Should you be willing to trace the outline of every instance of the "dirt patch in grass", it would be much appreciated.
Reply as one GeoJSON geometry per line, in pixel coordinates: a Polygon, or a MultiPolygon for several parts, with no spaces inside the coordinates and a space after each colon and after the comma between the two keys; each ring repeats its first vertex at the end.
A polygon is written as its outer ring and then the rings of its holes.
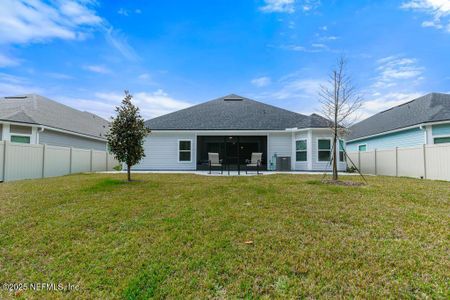
{"type": "Polygon", "coordinates": [[[367,184],[363,182],[350,181],[332,180],[322,180],[321,182],[328,185],[346,186],[351,186],[355,187],[360,186],[364,186],[367,184]]]}

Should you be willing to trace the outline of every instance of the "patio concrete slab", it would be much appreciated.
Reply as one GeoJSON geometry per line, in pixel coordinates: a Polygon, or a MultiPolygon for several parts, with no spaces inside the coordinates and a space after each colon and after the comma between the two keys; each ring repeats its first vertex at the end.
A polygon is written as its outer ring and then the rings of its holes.
{"type": "MultiPolygon", "coordinates": [[[[213,172],[209,175],[209,171],[132,171],[132,174],[191,174],[204,176],[260,176],[280,174],[306,175],[322,175],[325,173],[330,176],[333,173],[329,172],[319,172],[287,171],[283,172],[271,171],[260,171],[259,175],[255,172],[250,172],[247,174],[245,174],[245,171],[241,171],[240,175],[239,175],[237,171],[230,171],[229,175],[227,170],[222,174],[219,172],[213,172]]],[[[126,174],[126,171],[109,171],[105,172],[99,172],[97,173],[116,174],[126,174]]],[[[339,175],[359,175],[356,173],[351,173],[339,172],[339,175]]]]}

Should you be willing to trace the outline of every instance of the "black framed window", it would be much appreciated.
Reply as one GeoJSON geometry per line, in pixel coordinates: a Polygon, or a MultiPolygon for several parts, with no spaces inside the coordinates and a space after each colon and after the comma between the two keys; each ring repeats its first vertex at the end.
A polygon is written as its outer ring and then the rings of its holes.
{"type": "Polygon", "coordinates": [[[448,137],[438,137],[434,138],[434,144],[450,143],[450,136],[448,137]]]}
{"type": "Polygon", "coordinates": [[[192,143],[191,140],[179,140],[179,161],[182,162],[190,162],[191,160],[191,147],[192,143]]]}
{"type": "Polygon", "coordinates": [[[303,140],[297,140],[296,143],[296,161],[299,162],[303,162],[307,161],[307,140],[305,139],[303,140]]]}
{"type": "Polygon", "coordinates": [[[326,162],[330,161],[331,157],[331,140],[329,139],[319,139],[318,142],[318,161],[322,161],[326,162]]]}
{"type": "Polygon", "coordinates": [[[345,160],[344,150],[345,148],[345,144],[343,140],[339,140],[339,160],[340,162],[344,162],[345,160]]]}

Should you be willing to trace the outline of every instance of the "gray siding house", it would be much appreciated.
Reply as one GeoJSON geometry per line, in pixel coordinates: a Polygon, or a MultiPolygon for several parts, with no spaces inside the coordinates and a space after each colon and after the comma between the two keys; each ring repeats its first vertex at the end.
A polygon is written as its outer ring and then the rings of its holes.
{"type": "Polygon", "coordinates": [[[0,98],[0,140],[10,141],[10,142],[34,144],[45,144],[57,146],[70,147],[85,149],[106,150],[106,140],[105,135],[108,129],[109,123],[102,118],[92,113],[80,111],[36,94],[25,95],[0,98]]]}
{"type": "Polygon", "coordinates": [[[396,147],[414,147],[426,144],[433,144],[450,143],[450,94],[431,93],[426,95],[389,109],[374,115],[356,124],[349,128],[350,133],[347,139],[347,151],[365,151],[389,149],[393,149],[396,147]]]}
{"type": "MultiPolygon", "coordinates": [[[[251,154],[257,152],[262,154],[263,169],[272,170],[280,169],[281,161],[288,170],[309,171],[319,171],[331,169],[330,161],[331,151],[331,134],[328,121],[319,115],[313,114],[309,116],[297,113],[232,94],[146,121],[146,125],[151,131],[144,144],[146,157],[132,170],[203,170],[208,169],[208,152],[219,153],[219,157],[233,170],[244,164],[246,160],[251,158],[251,154]]],[[[338,168],[345,171],[346,165],[342,152],[337,151],[339,159],[338,168]]]]}

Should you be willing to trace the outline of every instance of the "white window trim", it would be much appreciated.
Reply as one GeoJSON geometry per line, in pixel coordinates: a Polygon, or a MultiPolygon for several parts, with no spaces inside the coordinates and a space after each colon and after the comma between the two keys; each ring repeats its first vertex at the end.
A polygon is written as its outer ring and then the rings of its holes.
{"type": "Polygon", "coordinates": [[[316,163],[327,163],[330,161],[323,161],[319,160],[319,151],[325,151],[324,149],[320,150],[319,149],[319,140],[329,140],[330,142],[330,148],[329,150],[330,154],[330,158],[331,160],[332,150],[332,138],[326,137],[316,137],[316,144],[317,146],[316,151],[317,149],[315,160],[316,158],[316,163]]]}
{"type": "Polygon", "coordinates": [[[431,137],[435,138],[450,137],[450,134],[443,134],[439,135],[434,135],[431,137]]]}
{"type": "Polygon", "coordinates": [[[299,138],[295,140],[295,162],[298,163],[307,163],[309,159],[308,150],[308,139],[306,138],[299,138]],[[304,150],[297,150],[296,146],[297,142],[298,141],[305,141],[306,143],[306,149],[304,150]],[[297,152],[306,152],[306,160],[304,161],[297,161],[297,152]]]}
{"type": "Polygon", "coordinates": [[[365,143],[361,144],[357,144],[357,151],[360,152],[367,152],[368,150],[368,145],[365,143]],[[359,148],[361,146],[365,146],[366,148],[366,150],[364,151],[360,151],[359,148]]]}
{"type": "Polygon", "coordinates": [[[192,158],[193,144],[193,140],[191,139],[178,139],[177,148],[177,159],[178,163],[192,163],[192,158]],[[189,152],[190,154],[190,160],[188,161],[181,161],[180,158],[180,152],[189,152]],[[190,143],[190,150],[180,150],[180,142],[186,142],[184,141],[189,141],[190,143]]]}
{"type": "Polygon", "coordinates": [[[28,144],[32,144],[32,134],[26,134],[18,133],[14,133],[10,132],[9,137],[9,141],[12,142],[11,139],[13,136],[28,137],[30,138],[30,143],[28,144]]]}

